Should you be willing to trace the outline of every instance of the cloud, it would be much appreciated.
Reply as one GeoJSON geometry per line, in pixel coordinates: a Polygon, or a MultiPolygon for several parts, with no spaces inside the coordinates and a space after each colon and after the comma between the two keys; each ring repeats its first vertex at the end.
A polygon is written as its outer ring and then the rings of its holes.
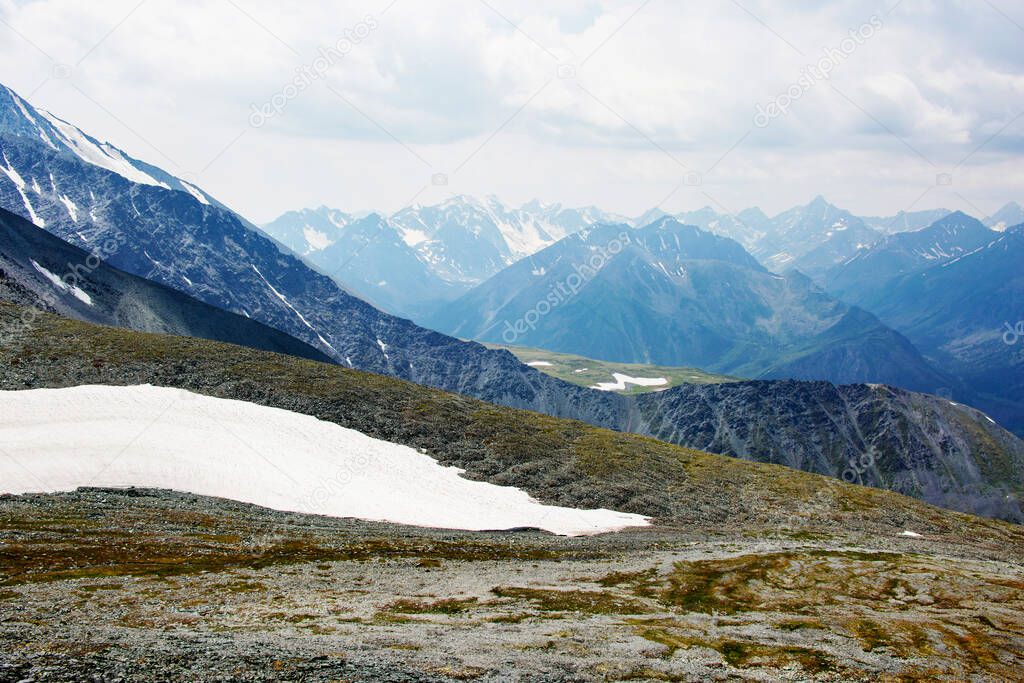
{"type": "MultiPolygon", "coordinates": [[[[849,198],[849,207],[869,214],[904,209],[942,171],[971,156],[956,175],[965,184],[928,193],[924,201],[956,207],[1012,199],[1020,180],[1011,172],[1024,146],[1024,119],[1017,119],[1024,92],[1020,28],[993,8],[964,0],[903,0],[891,14],[892,0],[644,2],[640,0],[453,0],[449,2],[311,0],[285,8],[268,0],[203,0],[87,3],[82,0],[0,0],[0,59],[0,79],[41,104],[138,156],[194,176],[204,187],[258,221],[302,205],[328,203],[348,209],[394,209],[421,190],[420,201],[440,192],[428,183],[432,173],[449,173],[452,191],[600,205],[616,211],[639,212],[668,195],[689,171],[699,171],[703,184],[672,195],[680,210],[717,201],[779,209],[822,192],[849,198]],[[790,107],[763,127],[754,122],[759,109],[788,96],[790,107]],[[252,111],[276,101],[282,103],[259,129],[250,126],[252,111]],[[343,55],[318,72],[317,57],[343,44],[343,55]],[[833,55],[828,77],[813,76],[813,68],[833,55]],[[853,45],[850,35],[869,25],[876,29],[853,45]],[[303,71],[316,74],[304,88],[292,88],[303,71]],[[366,22],[374,26],[362,36],[352,33],[366,22]]],[[[1004,13],[1024,25],[1024,12],[1005,6],[1004,13]]]]}

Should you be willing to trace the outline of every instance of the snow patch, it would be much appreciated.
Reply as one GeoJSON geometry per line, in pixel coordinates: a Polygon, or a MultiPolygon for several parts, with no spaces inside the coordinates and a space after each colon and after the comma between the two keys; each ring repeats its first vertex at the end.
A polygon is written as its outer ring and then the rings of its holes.
{"type": "Polygon", "coordinates": [[[206,205],[210,205],[210,202],[204,194],[196,187],[186,182],[179,179],[179,181],[184,189],[202,204],[206,205]]]}
{"type": "Polygon", "coordinates": [[[168,185],[157,180],[136,167],[116,148],[108,144],[97,144],[75,126],[43,110],[37,110],[61,134],[62,140],[79,158],[88,163],[113,172],[133,182],[171,189],[168,185]]]}
{"type": "Polygon", "coordinates": [[[76,298],[87,305],[92,306],[93,304],[90,295],[75,285],[70,285],[57,275],[39,264],[34,260],[30,260],[35,269],[52,283],[56,287],[61,290],[69,293],[76,298]]]}
{"type": "Polygon", "coordinates": [[[533,361],[525,363],[527,366],[534,367],[553,367],[553,363],[546,361],[533,361]]]}
{"type": "Polygon", "coordinates": [[[0,493],[71,491],[81,486],[154,487],[224,498],[279,510],[449,529],[488,530],[535,527],[563,535],[588,535],[648,525],[645,517],[608,510],[585,510],[542,505],[522,490],[464,479],[457,468],[445,467],[426,454],[309,416],[245,402],[198,395],[176,389],[148,386],[83,386],[71,388],[0,392],[0,421],[7,457],[0,460],[0,493]],[[246,447],[234,435],[245,434],[246,447]]]}
{"type": "Polygon", "coordinates": [[[902,537],[917,538],[922,538],[921,534],[909,530],[905,530],[898,535],[902,537]]]}
{"type": "Polygon", "coordinates": [[[77,223],[78,207],[70,198],[65,195],[60,195],[58,198],[65,206],[73,222],[77,223]]]}
{"type": "Polygon", "coordinates": [[[308,225],[303,228],[303,236],[309,248],[308,252],[319,251],[325,249],[333,243],[328,236],[323,232],[315,229],[308,225]]]}
{"type": "Polygon", "coordinates": [[[647,387],[656,386],[663,386],[668,384],[668,379],[663,377],[659,378],[653,378],[633,377],[619,373],[613,373],[613,378],[617,381],[610,383],[599,383],[590,388],[602,391],[623,391],[627,389],[628,385],[643,386],[647,387]]]}

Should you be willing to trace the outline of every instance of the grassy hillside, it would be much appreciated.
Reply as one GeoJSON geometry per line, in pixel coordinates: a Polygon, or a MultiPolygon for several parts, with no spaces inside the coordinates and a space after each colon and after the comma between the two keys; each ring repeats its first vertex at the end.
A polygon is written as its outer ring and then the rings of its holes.
{"type": "Polygon", "coordinates": [[[29,327],[18,325],[19,308],[0,303],[0,329],[12,330],[0,351],[0,388],[7,390],[87,384],[151,384],[184,388],[213,396],[240,399],[308,414],[381,438],[419,448],[446,465],[462,467],[468,477],[523,488],[545,503],[578,507],[617,509],[652,516],[664,524],[683,525],[715,532],[736,528],[752,534],[853,533],[893,536],[907,529],[956,542],[968,539],[996,548],[1018,545],[1024,550],[1024,531],[1020,527],[946,511],[889,492],[857,486],[779,466],[747,462],[670,445],[654,439],[599,429],[585,424],[497,406],[386,377],[205,340],[133,332],[44,315],[29,327]]]}
{"type": "Polygon", "coordinates": [[[504,346],[496,344],[484,344],[490,348],[508,350],[523,362],[549,375],[580,386],[593,387],[599,383],[614,383],[613,373],[618,373],[636,378],[665,378],[667,383],[655,386],[642,386],[628,383],[626,390],[618,393],[643,393],[662,390],[683,384],[714,384],[737,381],[737,378],[705,372],[700,369],[654,365],[620,363],[597,360],[574,355],[518,346],[504,346]]]}

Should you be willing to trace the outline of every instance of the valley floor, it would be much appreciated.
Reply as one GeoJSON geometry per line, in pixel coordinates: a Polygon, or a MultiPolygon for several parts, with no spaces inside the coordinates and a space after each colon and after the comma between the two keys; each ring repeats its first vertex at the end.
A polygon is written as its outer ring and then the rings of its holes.
{"type": "Polygon", "coordinates": [[[715,530],[651,528],[595,537],[563,538],[535,532],[491,533],[454,532],[281,513],[222,500],[158,491],[87,489],[75,493],[0,497],[0,681],[191,681],[195,680],[410,681],[822,680],[833,681],[1014,680],[1024,668],[1024,533],[1004,544],[963,544],[942,536],[879,537],[733,528],[715,530]]]}

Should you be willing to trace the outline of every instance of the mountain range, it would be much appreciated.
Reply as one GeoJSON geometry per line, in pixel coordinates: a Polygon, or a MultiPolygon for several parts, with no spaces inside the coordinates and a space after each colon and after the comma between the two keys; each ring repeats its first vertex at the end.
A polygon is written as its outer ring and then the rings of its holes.
{"type": "MultiPolygon", "coordinates": [[[[413,205],[392,214],[353,214],[326,207],[287,212],[261,229],[318,268],[341,282],[346,288],[387,311],[422,322],[445,305],[517,261],[530,256],[583,228],[603,224],[623,224],[641,228],[669,215],[679,221],[737,241],[772,272],[798,270],[823,285],[825,273],[853,257],[862,248],[872,246],[889,234],[921,230],[952,212],[942,209],[898,213],[894,216],[860,218],[820,197],[771,218],[756,206],[731,215],[710,207],[673,214],[655,208],[634,219],[608,213],[593,207],[575,209],[533,201],[516,208],[507,206],[494,196],[481,199],[456,195],[434,206],[413,205]]],[[[986,222],[995,225],[1010,225],[1021,209],[1012,201],[986,222]]]]}
{"type": "Polygon", "coordinates": [[[867,249],[829,274],[829,287],[834,293],[877,314],[884,321],[904,334],[936,364],[954,374],[976,394],[974,402],[1015,431],[1024,428],[1024,338],[1018,333],[1024,330],[1024,275],[1020,272],[1024,257],[1024,224],[997,232],[958,212],[921,231],[891,236],[871,249],[867,249]]]}
{"type": "Polygon", "coordinates": [[[519,344],[612,361],[698,367],[709,371],[746,377],[816,379],[840,383],[883,382],[927,391],[948,385],[950,381],[928,365],[910,343],[865,311],[847,305],[827,295],[798,271],[779,276],[767,270],[737,242],[666,217],[647,227],[605,226],[584,230],[512,266],[428,319],[428,324],[450,334],[496,343],[519,344]]]}
{"type": "MultiPolygon", "coordinates": [[[[199,196],[166,174],[146,173],[156,184],[128,178],[145,167],[107,143],[92,143],[88,155],[81,146],[55,144],[47,128],[38,122],[51,120],[9,91],[0,129],[0,205],[51,234],[92,254],[98,248],[108,266],[172,289],[208,305],[287,333],[341,364],[499,403],[637,433],[747,458],[788,462],[838,477],[851,461],[873,447],[894,454],[877,486],[895,486],[911,472],[920,472],[916,480],[932,480],[925,472],[961,472],[964,478],[947,482],[938,493],[922,485],[908,488],[915,495],[940,499],[939,493],[962,492],[956,505],[962,509],[990,510],[994,500],[1004,500],[1006,482],[992,477],[976,460],[1016,463],[1024,444],[976,411],[934,398],[893,389],[806,382],[739,382],[694,394],[689,386],[640,397],[614,395],[568,384],[520,364],[511,354],[436,333],[377,310],[310,266],[302,256],[271,238],[200,190],[199,196]],[[765,395],[778,403],[770,414],[762,409],[765,395]],[[807,420],[815,429],[789,427],[807,420]],[[110,168],[119,158],[127,167],[110,168]]],[[[712,236],[702,237],[701,249],[728,252],[729,266],[772,278],[737,243],[712,236]]],[[[63,313],[84,319],[89,311],[69,305],[63,313]]],[[[82,132],[67,127],[65,138],[92,140],[82,132]]],[[[60,276],[56,259],[45,270],[60,276]]],[[[65,289],[43,274],[56,291],[65,289]]]]}

